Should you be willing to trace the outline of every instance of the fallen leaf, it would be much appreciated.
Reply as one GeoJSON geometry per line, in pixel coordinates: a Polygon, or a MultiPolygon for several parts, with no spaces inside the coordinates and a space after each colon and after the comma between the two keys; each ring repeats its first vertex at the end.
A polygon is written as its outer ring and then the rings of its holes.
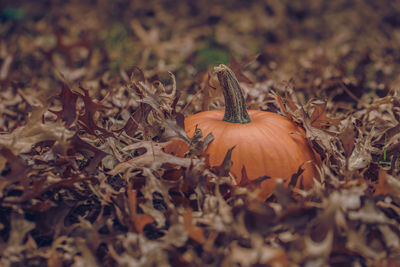
{"type": "Polygon", "coordinates": [[[335,119],[331,119],[328,117],[327,116],[326,111],[327,113],[326,107],[326,103],[322,104],[324,105],[318,105],[314,106],[314,111],[311,116],[311,125],[314,127],[322,127],[335,126],[339,125],[340,121],[341,120],[335,119]]]}
{"type": "Polygon", "coordinates": [[[189,207],[188,206],[185,210],[183,218],[183,224],[184,228],[188,233],[189,237],[196,241],[196,242],[201,243],[201,244],[205,242],[204,231],[204,229],[197,226],[193,225],[192,218],[192,209],[189,207]]]}
{"type": "Polygon", "coordinates": [[[128,200],[131,217],[132,222],[136,231],[143,234],[143,230],[146,225],[154,222],[154,219],[150,216],[146,214],[139,214],[136,212],[137,198],[137,194],[136,190],[128,190],[128,200]]]}
{"type": "Polygon", "coordinates": [[[375,190],[374,195],[389,195],[391,194],[396,195],[400,193],[400,181],[387,173],[387,172],[382,169],[379,170],[378,183],[374,186],[375,190]]]}
{"type": "Polygon", "coordinates": [[[42,115],[46,112],[47,108],[43,108],[35,108],[32,112],[32,114],[26,125],[16,128],[12,133],[0,135],[0,144],[8,148],[16,155],[23,153],[27,153],[31,151],[32,147],[36,144],[43,141],[48,141],[65,142],[65,140],[71,137],[76,133],[67,129],[63,123],[59,121],[55,122],[50,122],[42,123],[42,115]]]}

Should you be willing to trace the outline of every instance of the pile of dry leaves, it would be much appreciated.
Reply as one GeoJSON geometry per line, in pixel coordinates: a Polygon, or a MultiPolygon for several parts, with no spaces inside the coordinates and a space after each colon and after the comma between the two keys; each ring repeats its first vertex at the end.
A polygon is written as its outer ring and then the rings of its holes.
{"type": "Polygon", "coordinates": [[[138,1],[62,1],[2,2],[0,38],[0,266],[328,266],[400,266],[400,74],[400,5],[391,1],[309,1],[295,2],[233,1],[228,5],[223,1],[182,1],[152,0],[138,1]],[[241,82],[249,108],[272,111],[283,115],[302,126],[322,161],[321,178],[309,192],[277,184],[274,194],[263,204],[255,198],[257,187],[250,183],[238,187],[226,171],[230,164],[229,157],[221,166],[209,167],[203,152],[210,140],[187,137],[183,118],[202,110],[222,109],[224,104],[214,78],[207,70],[215,63],[229,63],[241,82]],[[180,139],[190,145],[190,151],[182,158],[163,152],[172,139],[180,139]]]}

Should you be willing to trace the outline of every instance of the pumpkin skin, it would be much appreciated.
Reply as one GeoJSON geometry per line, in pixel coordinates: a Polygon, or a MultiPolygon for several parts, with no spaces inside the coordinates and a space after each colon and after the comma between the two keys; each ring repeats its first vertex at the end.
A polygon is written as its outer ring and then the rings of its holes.
{"type": "MultiPolygon", "coordinates": [[[[313,177],[318,178],[319,174],[314,165],[318,161],[314,152],[310,147],[305,137],[304,130],[288,119],[278,114],[256,110],[248,110],[251,119],[250,123],[243,124],[226,122],[222,120],[225,111],[218,110],[201,112],[185,119],[185,130],[189,137],[193,137],[196,126],[202,130],[203,136],[207,136],[210,132],[214,136],[214,140],[209,145],[206,151],[209,154],[210,166],[219,166],[223,161],[227,151],[235,145],[231,156],[232,164],[231,172],[240,183],[242,169],[243,165],[246,169],[248,179],[252,180],[266,175],[272,178],[263,181],[261,185],[261,191],[258,198],[265,199],[273,192],[276,178],[286,178],[288,184],[292,175],[297,172],[300,165],[303,164],[303,184],[304,188],[310,188],[313,184],[313,177]]],[[[300,179],[298,179],[298,186],[300,183],[300,179]]]]}
{"type": "MultiPolygon", "coordinates": [[[[246,110],[250,119],[249,122],[234,123],[223,120],[227,110],[214,110],[197,113],[185,119],[185,130],[188,136],[192,138],[197,127],[201,130],[204,137],[211,133],[215,138],[208,146],[205,152],[209,154],[210,166],[219,166],[223,161],[228,150],[234,146],[231,157],[233,164],[230,171],[239,184],[242,177],[242,168],[245,167],[248,179],[253,180],[263,176],[268,176],[272,178],[262,181],[258,197],[261,201],[267,199],[273,192],[277,178],[284,178],[288,184],[292,175],[296,173],[301,165],[304,170],[302,174],[303,179],[298,178],[297,185],[307,189],[312,187],[314,178],[319,179],[319,173],[315,165],[320,163],[320,159],[309,145],[302,128],[288,119],[278,114],[257,110],[246,110]]],[[[178,156],[183,156],[188,149],[187,143],[182,142],[176,142],[171,146],[165,148],[167,153],[173,152],[178,156]]],[[[229,72],[229,67],[223,66],[229,72]]],[[[237,78],[232,74],[233,79],[237,78]]]]}

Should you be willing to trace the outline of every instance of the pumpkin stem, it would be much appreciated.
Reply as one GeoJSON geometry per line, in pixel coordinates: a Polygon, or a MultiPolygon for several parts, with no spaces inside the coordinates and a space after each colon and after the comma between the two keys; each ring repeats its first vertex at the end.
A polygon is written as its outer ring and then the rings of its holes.
{"type": "Polygon", "coordinates": [[[232,70],[224,64],[220,64],[218,67],[214,67],[214,71],[217,75],[219,81],[222,87],[225,101],[225,112],[223,120],[228,122],[245,124],[251,122],[250,117],[247,111],[246,104],[242,91],[242,90],[236,77],[232,70]]]}

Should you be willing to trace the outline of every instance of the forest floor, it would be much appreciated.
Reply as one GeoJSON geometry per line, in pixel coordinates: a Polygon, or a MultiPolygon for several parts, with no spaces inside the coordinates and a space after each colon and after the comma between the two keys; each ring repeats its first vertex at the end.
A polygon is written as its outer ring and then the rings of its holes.
{"type": "Polygon", "coordinates": [[[400,2],[364,0],[246,1],[186,1],[158,0],[136,1],[14,1],[4,0],[0,7],[0,266],[393,266],[400,266],[400,2]],[[222,63],[229,65],[240,81],[248,108],[279,113],[304,128],[308,141],[321,158],[320,177],[311,189],[287,187],[278,182],[271,196],[264,202],[257,200],[257,186],[251,183],[238,185],[228,172],[220,171],[230,165],[208,166],[202,147],[184,133],[183,118],[201,111],[224,108],[222,93],[212,83],[216,80],[211,68],[222,63]],[[183,159],[164,152],[163,148],[173,139],[179,139],[193,146],[183,159]]]}

